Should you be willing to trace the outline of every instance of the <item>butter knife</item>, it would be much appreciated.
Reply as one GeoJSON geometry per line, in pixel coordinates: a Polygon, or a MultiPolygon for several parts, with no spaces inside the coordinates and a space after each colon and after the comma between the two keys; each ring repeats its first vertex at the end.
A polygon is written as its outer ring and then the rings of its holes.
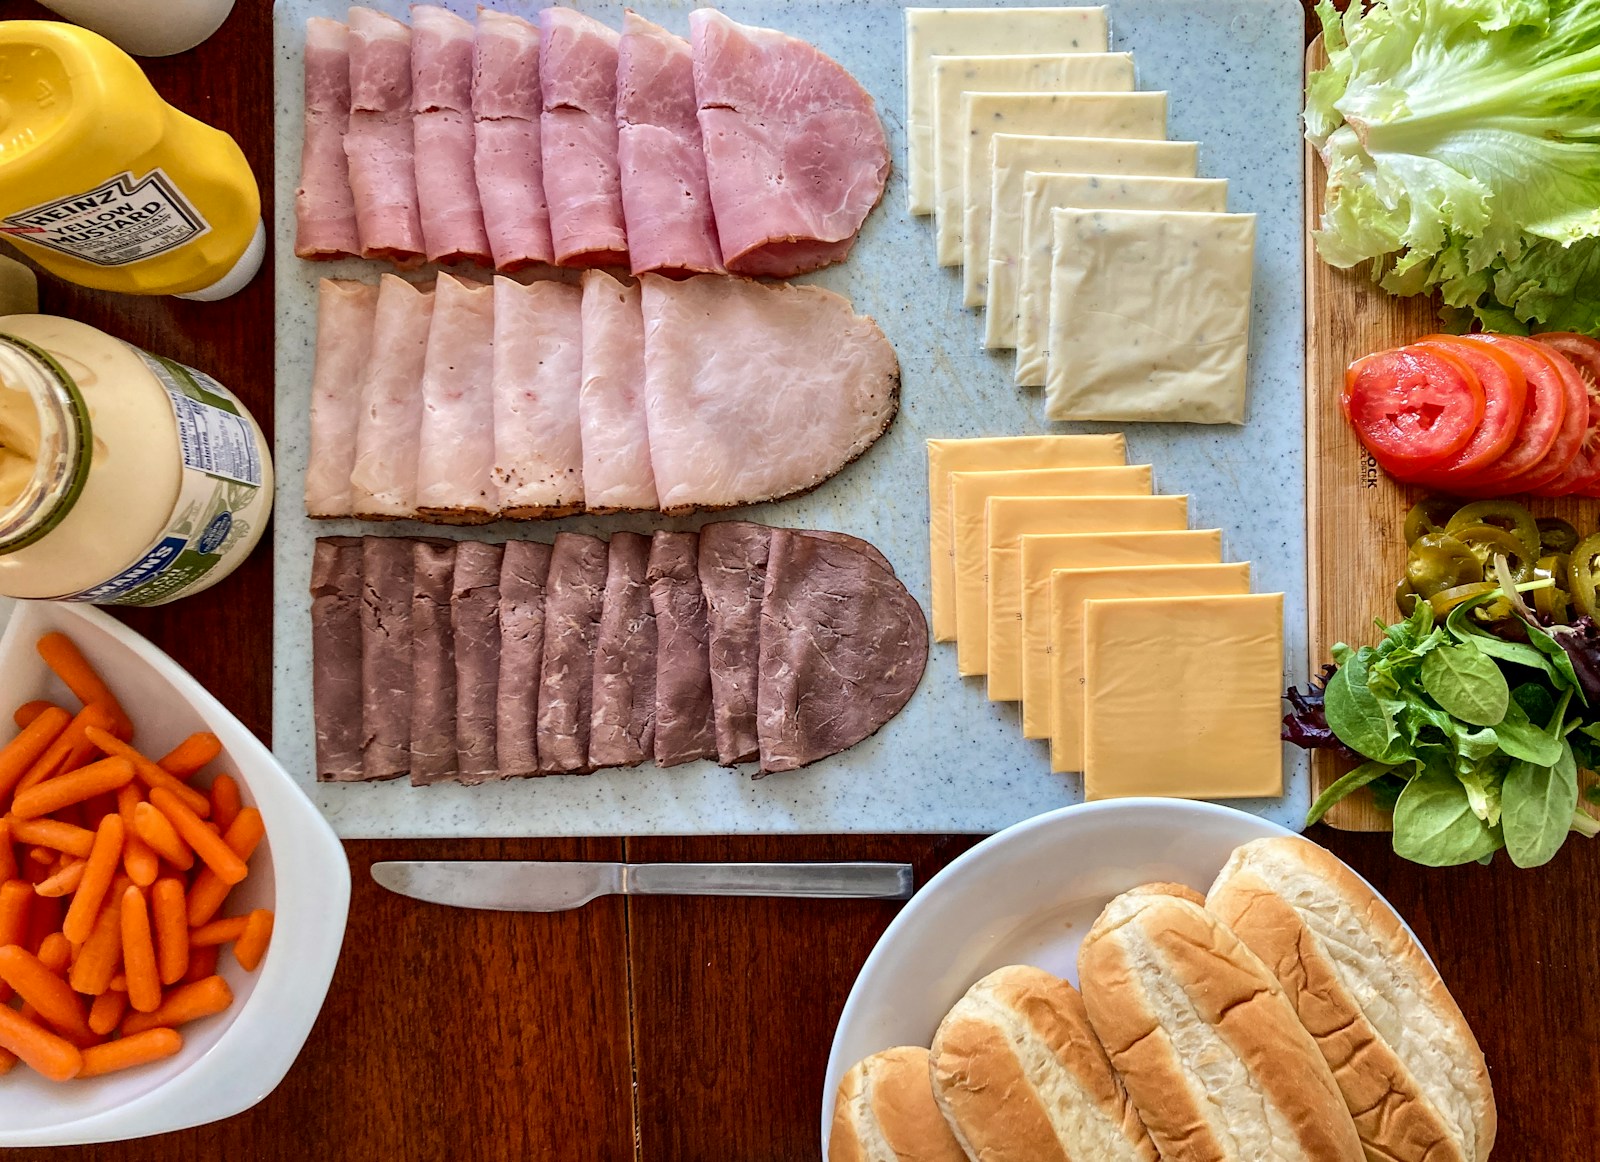
{"type": "Polygon", "coordinates": [[[911,865],[859,862],[811,863],[656,863],[496,861],[398,861],[373,864],[372,875],[378,884],[401,895],[449,906],[490,910],[551,912],[576,908],[602,895],[689,895],[907,899],[914,891],[911,865]]]}

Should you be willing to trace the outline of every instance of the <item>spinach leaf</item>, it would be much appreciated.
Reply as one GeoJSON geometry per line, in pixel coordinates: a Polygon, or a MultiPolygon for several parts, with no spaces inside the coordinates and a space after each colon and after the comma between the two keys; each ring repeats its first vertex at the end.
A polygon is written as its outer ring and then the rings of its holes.
{"type": "Polygon", "coordinates": [[[1452,646],[1441,646],[1430,651],[1423,659],[1420,677],[1423,688],[1445,711],[1465,722],[1482,726],[1496,726],[1505,715],[1510,696],[1509,686],[1495,661],[1469,642],[1452,646]]]}
{"type": "MultiPolygon", "coordinates": [[[[1535,725],[1524,705],[1524,700],[1537,703],[1537,699],[1521,693],[1529,687],[1519,687],[1517,693],[1522,697],[1513,697],[1502,720],[1495,728],[1500,748],[1510,757],[1540,766],[1549,766],[1558,761],[1565,745],[1561,737],[1535,725]]],[[[1543,717],[1547,717],[1554,713],[1553,703],[1543,717]]]]}
{"type": "Polygon", "coordinates": [[[1515,763],[1505,779],[1502,801],[1504,834],[1507,852],[1514,864],[1526,868],[1544,865],[1553,857],[1567,837],[1578,802],[1577,773],[1571,750],[1563,744],[1560,759],[1553,766],[1542,766],[1524,761],[1515,763]]]}
{"type": "Polygon", "coordinates": [[[1560,644],[1538,625],[1525,621],[1524,625],[1533,646],[1548,658],[1553,674],[1554,684],[1559,688],[1569,688],[1578,692],[1581,699],[1583,694],[1570,657],[1560,644]]]}
{"type": "Polygon", "coordinates": [[[1501,822],[1503,771],[1500,764],[1465,765],[1457,770],[1457,778],[1465,790],[1469,805],[1476,816],[1492,827],[1501,822]]]}
{"type": "Polygon", "coordinates": [[[1398,799],[1407,784],[1405,777],[1392,773],[1376,780],[1369,785],[1376,807],[1381,811],[1392,814],[1396,807],[1398,799]]]}
{"type": "Polygon", "coordinates": [[[1338,802],[1362,787],[1390,773],[1394,769],[1391,765],[1369,760],[1348,772],[1326,788],[1313,804],[1306,818],[1306,826],[1310,826],[1321,820],[1328,810],[1338,802]]]}
{"type": "Polygon", "coordinates": [[[1545,654],[1529,644],[1509,641],[1474,627],[1466,619],[1469,612],[1478,602],[1464,602],[1451,612],[1447,620],[1447,628],[1458,641],[1465,642],[1469,640],[1485,653],[1502,661],[1531,668],[1553,678],[1555,673],[1551,663],[1545,654]]]}
{"type": "Polygon", "coordinates": [[[1330,678],[1325,692],[1324,707],[1329,726],[1342,742],[1367,758],[1387,760],[1396,734],[1394,724],[1363,681],[1352,680],[1352,673],[1362,673],[1357,659],[1353,656],[1330,678]]]}
{"type": "Polygon", "coordinates": [[[1450,773],[1431,768],[1410,780],[1400,794],[1394,810],[1393,849],[1402,857],[1426,866],[1453,866],[1477,860],[1496,851],[1504,842],[1498,827],[1492,827],[1474,813],[1463,784],[1450,773]]]}
{"type": "Polygon", "coordinates": [[[1525,682],[1514,688],[1512,692],[1513,699],[1524,712],[1527,718],[1534,722],[1548,722],[1556,707],[1555,699],[1549,689],[1535,682],[1525,682]]]}

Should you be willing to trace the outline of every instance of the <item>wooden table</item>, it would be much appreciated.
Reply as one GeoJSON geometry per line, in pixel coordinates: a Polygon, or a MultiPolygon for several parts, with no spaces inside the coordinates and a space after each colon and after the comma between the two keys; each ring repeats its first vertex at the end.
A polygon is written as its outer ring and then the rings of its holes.
{"type": "MultiPolygon", "coordinates": [[[[973,836],[545,840],[348,843],[354,886],[346,948],[321,1017],[289,1078],[255,1109],[222,1123],[159,1139],[73,1150],[19,1152],[16,1157],[253,1162],[432,1162],[436,1160],[602,1162],[771,1162],[817,1158],[821,1079],[834,1025],[858,967],[897,909],[893,904],[673,899],[602,900],[574,913],[545,916],[456,911],[410,902],[375,887],[367,871],[373,861],[398,858],[498,858],[671,860],[882,859],[914,862],[919,883],[974,843],[973,836]]],[[[1418,930],[1477,1031],[1494,1072],[1501,1119],[1499,1158],[1567,1162],[1595,1157],[1600,1133],[1593,1093],[1600,1084],[1600,913],[1600,845],[1573,840],[1546,869],[1520,873],[1506,864],[1431,872],[1397,860],[1384,837],[1316,829],[1312,834],[1370,879],[1418,930]]],[[[273,312],[270,271],[221,305],[107,296],[47,281],[43,306],[209,370],[241,395],[264,425],[272,420],[273,312]]],[[[270,731],[270,551],[263,549],[224,585],[167,609],[129,612],[125,620],[169,651],[263,738],[270,731]]],[[[243,0],[220,33],[196,52],[146,66],[164,95],[236,136],[264,181],[272,172],[271,5],[243,0]]],[[[44,15],[28,0],[0,0],[0,18],[44,15]]]]}

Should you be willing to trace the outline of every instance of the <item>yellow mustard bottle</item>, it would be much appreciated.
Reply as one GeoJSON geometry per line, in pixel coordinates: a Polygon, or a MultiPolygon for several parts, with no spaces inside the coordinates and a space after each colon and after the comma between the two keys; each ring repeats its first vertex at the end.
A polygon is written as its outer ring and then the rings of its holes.
{"type": "Polygon", "coordinates": [[[217,300],[237,292],[254,277],[266,251],[259,190],[248,162],[234,139],[165,103],[131,57],[102,36],[76,26],[50,21],[0,20],[0,233],[44,268],[71,282],[111,291],[217,300]]]}

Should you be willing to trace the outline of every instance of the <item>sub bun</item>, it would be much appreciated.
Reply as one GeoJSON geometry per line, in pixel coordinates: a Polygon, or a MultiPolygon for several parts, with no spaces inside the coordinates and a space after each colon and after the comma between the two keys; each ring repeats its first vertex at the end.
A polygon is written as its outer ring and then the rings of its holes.
{"type": "Polygon", "coordinates": [[[1070,984],[1034,967],[1012,966],[995,971],[974,984],[943,1020],[932,1043],[931,1068],[934,1097],[968,1157],[977,1162],[1157,1162],[1156,1151],[1088,1023],[1081,998],[1070,984]]]}
{"type": "Polygon", "coordinates": [[[1273,972],[1321,1049],[1344,1095],[1368,1155],[1375,1162],[1480,1162],[1488,1157],[1496,1135],[1496,1110],[1485,1059],[1470,1028],[1433,965],[1390,908],[1344,864],[1319,846],[1297,837],[1255,840],[1236,849],[1209,892],[1208,905],[1273,972]]]}
{"type": "Polygon", "coordinates": [[[1162,1157],[1187,1162],[1363,1162],[1362,1146],[1331,1071],[1273,975],[1223,923],[1187,898],[1135,891],[1112,899],[1085,939],[1079,954],[1080,985],[1088,1016],[1162,1157]]]}
{"type": "Polygon", "coordinates": [[[829,1162],[967,1162],[935,1102],[930,1085],[929,1052],[921,1047],[895,1047],[866,1057],[848,1070],[839,1087],[829,1141],[829,1162]]]}

